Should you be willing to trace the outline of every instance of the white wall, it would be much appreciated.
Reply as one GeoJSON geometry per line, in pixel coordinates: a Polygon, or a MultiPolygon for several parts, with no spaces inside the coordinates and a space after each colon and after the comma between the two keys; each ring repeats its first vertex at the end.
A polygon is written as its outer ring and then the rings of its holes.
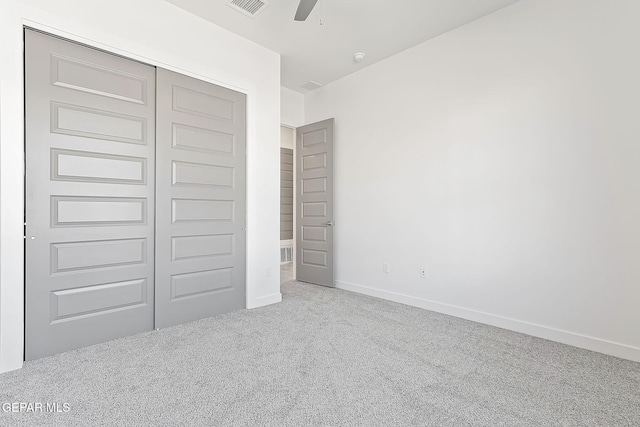
{"type": "Polygon", "coordinates": [[[304,95],[287,88],[281,86],[281,124],[291,127],[299,127],[305,124],[304,119],[304,95]]]}
{"type": "Polygon", "coordinates": [[[305,117],[308,123],[335,116],[335,255],[338,286],[640,361],[640,58],[638,54],[640,3],[635,0],[525,0],[316,90],[305,97],[305,117]],[[428,280],[419,279],[419,267],[428,267],[428,280]],[[382,272],[383,261],[392,264],[389,275],[382,272]]]}
{"type": "Polygon", "coordinates": [[[295,129],[289,127],[281,126],[280,141],[280,147],[282,148],[295,149],[295,129]]]}
{"type": "Polygon", "coordinates": [[[187,13],[163,1],[151,0],[97,2],[76,0],[3,0],[0,4],[0,276],[0,372],[18,368],[22,365],[23,337],[23,240],[22,236],[23,188],[23,162],[22,26],[27,25],[152,64],[231,88],[247,94],[247,306],[251,308],[280,301],[279,282],[279,232],[273,225],[279,223],[279,142],[280,62],[279,55],[187,13]]]}

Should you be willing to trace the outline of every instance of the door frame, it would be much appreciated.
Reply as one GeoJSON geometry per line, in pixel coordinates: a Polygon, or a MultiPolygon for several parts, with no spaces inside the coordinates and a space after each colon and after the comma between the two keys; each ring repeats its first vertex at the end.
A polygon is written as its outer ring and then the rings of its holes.
{"type": "MultiPolygon", "coordinates": [[[[38,11],[25,8],[0,16],[0,34],[3,38],[0,50],[7,65],[0,73],[3,94],[0,105],[2,116],[0,156],[2,165],[0,179],[0,188],[13,190],[2,193],[0,209],[1,248],[0,257],[2,267],[0,271],[0,373],[21,368],[24,361],[25,337],[25,250],[24,233],[25,189],[24,74],[24,30],[28,28],[152,66],[159,67],[242,93],[247,96],[246,114],[247,148],[246,162],[251,157],[258,159],[258,153],[252,153],[251,146],[258,145],[258,127],[252,118],[258,116],[259,108],[257,97],[258,87],[254,82],[241,77],[234,78],[227,73],[221,72],[216,76],[202,74],[192,70],[197,66],[189,62],[186,69],[174,64],[179,64],[183,60],[173,51],[155,53],[156,59],[146,55],[144,46],[118,38],[108,32],[93,28],[88,23],[80,22],[74,23],[72,32],[60,30],[70,24],[64,17],[38,13],[38,11]],[[37,22],[24,16],[34,16],[37,22]],[[10,144],[11,139],[22,143],[10,144]],[[169,62],[156,58],[164,56],[169,62]]],[[[281,301],[281,293],[257,296],[259,277],[250,274],[260,260],[250,258],[250,241],[254,234],[248,226],[251,219],[248,209],[244,217],[248,227],[245,239],[247,249],[245,270],[246,308],[253,308],[281,301]],[[257,283],[252,287],[250,278],[257,283]]],[[[257,203],[257,193],[252,195],[247,191],[245,198],[247,205],[257,203]]],[[[248,189],[251,183],[247,166],[245,174],[248,189]]],[[[215,71],[208,66],[207,72],[215,71]]]]}

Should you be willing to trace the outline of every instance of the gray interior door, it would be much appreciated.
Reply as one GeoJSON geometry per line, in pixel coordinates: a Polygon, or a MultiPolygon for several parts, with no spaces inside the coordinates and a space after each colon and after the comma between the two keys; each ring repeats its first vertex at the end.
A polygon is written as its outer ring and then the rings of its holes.
{"type": "Polygon", "coordinates": [[[156,290],[156,327],[165,327],[246,307],[245,272],[245,153],[246,137],[245,122],[246,98],[243,94],[166,70],[157,69],[157,129],[156,290]]]}
{"type": "Polygon", "coordinates": [[[333,175],[333,140],[334,118],[297,128],[296,136],[296,205],[296,280],[332,287],[335,286],[333,278],[333,175]]]}
{"type": "Polygon", "coordinates": [[[33,359],[151,329],[153,325],[154,277],[154,201],[155,71],[152,67],[35,32],[27,30],[25,64],[26,118],[26,360],[33,359]]]}

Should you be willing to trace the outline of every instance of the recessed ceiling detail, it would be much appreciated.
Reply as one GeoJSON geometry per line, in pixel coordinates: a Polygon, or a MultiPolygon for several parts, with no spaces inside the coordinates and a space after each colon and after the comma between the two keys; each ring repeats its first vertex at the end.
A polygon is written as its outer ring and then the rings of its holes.
{"type": "Polygon", "coordinates": [[[232,0],[226,4],[233,9],[249,17],[254,17],[265,9],[269,4],[268,2],[260,0],[232,0]]]}

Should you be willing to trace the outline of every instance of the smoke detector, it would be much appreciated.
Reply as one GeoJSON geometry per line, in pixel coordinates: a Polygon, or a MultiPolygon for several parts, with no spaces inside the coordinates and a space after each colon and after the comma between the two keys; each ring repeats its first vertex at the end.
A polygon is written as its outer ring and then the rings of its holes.
{"type": "Polygon", "coordinates": [[[264,10],[269,4],[267,1],[261,0],[231,0],[226,4],[231,8],[247,16],[252,18],[264,10]]]}
{"type": "Polygon", "coordinates": [[[359,63],[363,61],[365,57],[365,54],[361,52],[360,52],[353,54],[354,61],[359,63]]]}

